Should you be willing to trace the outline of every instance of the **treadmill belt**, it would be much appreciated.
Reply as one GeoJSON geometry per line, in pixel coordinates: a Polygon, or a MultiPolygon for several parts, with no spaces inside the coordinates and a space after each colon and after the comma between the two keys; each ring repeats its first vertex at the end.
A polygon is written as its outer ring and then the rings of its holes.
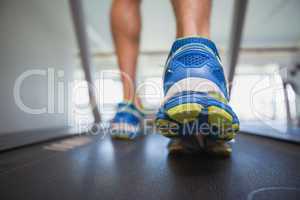
{"type": "Polygon", "coordinates": [[[27,199],[38,200],[70,199],[75,200],[130,199],[149,200],[168,199],[172,200],[193,199],[219,199],[238,200],[243,199],[248,200],[283,199],[287,200],[300,199],[300,145],[288,143],[251,135],[239,134],[233,146],[233,156],[228,159],[214,158],[203,155],[193,156],[169,156],[166,147],[169,140],[161,136],[152,134],[152,135],[132,141],[113,141],[109,138],[103,138],[95,136],[80,136],[51,142],[6,152],[0,154],[0,199],[7,200],[27,199]]]}

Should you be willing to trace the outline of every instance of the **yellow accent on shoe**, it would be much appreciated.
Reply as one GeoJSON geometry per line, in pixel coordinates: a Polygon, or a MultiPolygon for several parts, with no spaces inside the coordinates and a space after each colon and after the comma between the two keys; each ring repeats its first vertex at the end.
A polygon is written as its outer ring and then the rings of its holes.
{"type": "Polygon", "coordinates": [[[232,124],[231,128],[232,127],[230,131],[229,131],[224,135],[226,135],[224,139],[228,141],[229,141],[235,138],[236,136],[236,134],[239,130],[239,124],[232,124]]]}
{"type": "Polygon", "coordinates": [[[233,123],[232,128],[234,132],[238,132],[239,130],[239,124],[234,124],[233,123]]]}
{"type": "Polygon", "coordinates": [[[209,120],[211,122],[220,122],[217,120],[223,120],[221,121],[225,120],[229,122],[232,122],[232,116],[227,112],[223,109],[219,107],[215,106],[210,106],[209,108],[208,106],[208,110],[209,120]]]}
{"type": "Polygon", "coordinates": [[[177,122],[184,123],[196,120],[200,112],[202,111],[203,107],[202,105],[195,103],[188,103],[184,104],[178,105],[168,110],[167,113],[170,118],[177,121],[177,122]]]}
{"type": "Polygon", "coordinates": [[[225,141],[229,141],[235,138],[236,137],[236,133],[231,131],[229,132],[227,132],[225,137],[221,139],[227,140],[225,141]]]}
{"type": "Polygon", "coordinates": [[[208,96],[209,96],[225,104],[228,104],[227,98],[226,100],[220,93],[214,92],[208,92],[208,96]]]}
{"type": "Polygon", "coordinates": [[[208,124],[209,122],[210,126],[217,127],[218,131],[217,129],[218,138],[221,139],[228,140],[229,138],[231,139],[235,136],[233,135],[232,134],[232,128],[233,124],[232,123],[233,119],[231,115],[223,109],[219,107],[215,106],[212,106],[208,107],[208,124]]]}

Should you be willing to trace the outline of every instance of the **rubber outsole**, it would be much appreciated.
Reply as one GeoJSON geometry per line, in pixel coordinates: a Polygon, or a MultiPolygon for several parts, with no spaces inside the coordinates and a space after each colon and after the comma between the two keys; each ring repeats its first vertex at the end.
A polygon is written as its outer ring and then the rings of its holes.
{"type": "Polygon", "coordinates": [[[202,104],[199,102],[193,102],[189,103],[185,103],[176,105],[169,108],[163,111],[164,117],[157,117],[155,122],[156,126],[160,133],[162,135],[170,138],[201,134],[217,140],[224,140],[228,141],[234,138],[236,134],[239,130],[239,123],[234,121],[233,113],[228,112],[225,108],[214,104],[208,105],[202,104]]]}
{"type": "MultiPolygon", "coordinates": [[[[129,129],[125,130],[129,127],[125,127],[127,126],[123,127],[113,128],[113,125],[111,125],[112,127],[110,128],[111,132],[111,138],[119,140],[133,140],[142,135],[142,131],[140,129],[138,132],[134,132],[127,130],[129,129]]],[[[143,128],[142,129],[143,131],[143,128]]]]}
{"type": "Polygon", "coordinates": [[[134,139],[135,138],[130,138],[129,136],[125,135],[114,135],[110,136],[114,139],[119,140],[126,140],[130,141],[134,139]]]}

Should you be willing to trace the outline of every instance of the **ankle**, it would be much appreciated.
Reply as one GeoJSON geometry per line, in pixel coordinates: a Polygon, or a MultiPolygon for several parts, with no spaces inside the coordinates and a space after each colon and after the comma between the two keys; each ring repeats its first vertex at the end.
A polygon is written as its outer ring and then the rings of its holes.
{"type": "Polygon", "coordinates": [[[203,26],[198,25],[200,24],[185,23],[184,25],[178,26],[176,37],[178,38],[187,37],[196,36],[209,39],[210,38],[210,34],[209,25],[203,26]]]}

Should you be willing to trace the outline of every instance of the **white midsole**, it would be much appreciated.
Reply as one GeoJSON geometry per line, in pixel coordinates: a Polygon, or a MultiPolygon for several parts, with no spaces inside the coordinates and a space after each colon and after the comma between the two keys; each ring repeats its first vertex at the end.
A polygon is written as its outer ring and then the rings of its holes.
{"type": "Polygon", "coordinates": [[[111,128],[113,130],[120,131],[133,132],[137,132],[141,129],[137,126],[136,126],[126,123],[112,123],[111,128]]]}
{"type": "Polygon", "coordinates": [[[167,92],[165,96],[164,101],[165,102],[174,96],[178,93],[186,91],[203,92],[215,92],[219,94],[224,98],[225,98],[224,94],[223,93],[219,87],[213,82],[207,79],[194,77],[190,77],[181,80],[172,85],[167,92]]]}

